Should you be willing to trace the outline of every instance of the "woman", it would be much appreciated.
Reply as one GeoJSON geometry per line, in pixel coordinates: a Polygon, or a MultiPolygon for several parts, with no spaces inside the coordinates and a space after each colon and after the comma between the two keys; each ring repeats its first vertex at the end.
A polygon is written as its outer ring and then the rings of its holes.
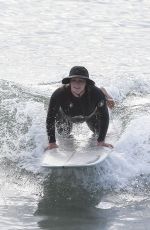
{"type": "MultiPolygon", "coordinates": [[[[88,126],[93,132],[97,134],[98,138],[97,139],[97,145],[107,147],[114,147],[110,144],[105,142],[105,139],[109,123],[109,115],[107,105],[107,100],[106,96],[110,97],[107,93],[104,88],[100,89],[95,86],[95,82],[90,79],[88,71],[85,67],[79,66],[74,66],[70,71],[69,76],[62,80],[63,86],[55,90],[51,97],[47,117],[46,124],[49,143],[47,149],[52,149],[58,147],[55,136],[55,126],[59,134],[69,135],[72,129],[73,123],[77,123],[86,122],[88,126]]],[[[110,101],[108,106],[113,106],[110,101]]]]}

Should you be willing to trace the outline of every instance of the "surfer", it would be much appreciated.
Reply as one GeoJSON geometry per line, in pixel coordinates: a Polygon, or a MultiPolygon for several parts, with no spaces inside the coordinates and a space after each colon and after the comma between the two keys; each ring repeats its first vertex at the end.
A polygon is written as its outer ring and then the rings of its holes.
{"type": "Polygon", "coordinates": [[[57,133],[65,135],[69,135],[73,127],[73,123],[77,123],[86,122],[91,131],[98,135],[97,141],[97,145],[106,147],[113,148],[113,145],[105,142],[105,139],[107,132],[109,124],[109,114],[107,106],[110,108],[114,108],[114,102],[113,100],[104,88],[99,88],[95,86],[95,82],[89,78],[89,74],[87,69],[82,66],[75,66],[71,68],[71,69],[68,77],[64,78],[62,81],[63,86],[62,86],[55,90],[51,97],[47,114],[46,125],[49,143],[47,149],[52,149],[58,147],[55,136],[55,126],[57,129],[57,133]]]}

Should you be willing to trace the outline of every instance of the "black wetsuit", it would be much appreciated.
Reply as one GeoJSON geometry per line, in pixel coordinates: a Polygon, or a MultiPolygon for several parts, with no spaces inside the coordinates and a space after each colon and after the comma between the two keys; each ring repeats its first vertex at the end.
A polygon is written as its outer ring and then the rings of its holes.
{"type": "Polygon", "coordinates": [[[106,103],[106,99],[105,96],[101,90],[95,86],[87,86],[85,93],[80,97],[75,97],[71,92],[70,86],[66,85],[57,89],[52,95],[50,101],[49,106],[46,123],[48,138],[50,143],[56,142],[55,135],[55,125],[59,134],[64,133],[68,134],[71,132],[73,123],[82,122],[86,122],[89,127],[93,132],[98,134],[98,141],[104,141],[107,131],[109,123],[109,115],[106,103]]]}

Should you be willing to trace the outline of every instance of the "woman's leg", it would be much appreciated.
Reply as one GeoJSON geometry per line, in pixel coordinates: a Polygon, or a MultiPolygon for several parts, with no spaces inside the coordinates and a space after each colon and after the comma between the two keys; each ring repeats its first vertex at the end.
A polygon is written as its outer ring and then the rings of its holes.
{"type": "Polygon", "coordinates": [[[98,119],[97,115],[93,115],[91,118],[86,121],[87,124],[91,131],[95,134],[99,134],[100,126],[100,119],[98,119]]]}
{"type": "Polygon", "coordinates": [[[107,133],[109,122],[109,115],[107,107],[105,107],[103,113],[102,112],[98,110],[94,116],[92,116],[88,121],[87,119],[87,124],[88,126],[91,130],[92,131],[96,134],[98,135],[98,142],[104,141],[107,133]]]}
{"type": "Polygon", "coordinates": [[[67,119],[67,118],[63,112],[61,111],[59,111],[58,115],[56,117],[56,124],[57,132],[61,135],[67,136],[71,133],[73,125],[71,121],[67,119]]]}

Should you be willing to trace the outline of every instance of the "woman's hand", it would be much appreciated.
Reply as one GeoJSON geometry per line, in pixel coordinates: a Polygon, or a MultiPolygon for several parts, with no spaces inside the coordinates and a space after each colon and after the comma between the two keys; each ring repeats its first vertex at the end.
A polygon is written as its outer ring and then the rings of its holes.
{"type": "Polygon", "coordinates": [[[107,106],[111,109],[113,109],[115,105],[115,101],[113,99],[110,95],[110,93],[109,95],[105,88],[101,87],[100,89],[104,94],[107,100],[107,106]]]}
{"type": "Polygon", "coordinates": [[[103,141],[99,142],[97,142],[97,146],[106,147],[110,148],[114,148],[114,146],[112,144],[106,143],[103,141]]]}
{"type": "Polygon", "coordinates": [[[47,147],[46,147],[44,151],[50,150],[56,148],[58,148],[58,146],[55,142],[53,143],[49,143],[47,147]]]}
{"type": "Polygon", "coordinates": [[[115,105],[115,100],[114,102],[113,98],[109,97],[109,99],[107,96],[107,106],[111,109],[113,109],[115,105]]]}

